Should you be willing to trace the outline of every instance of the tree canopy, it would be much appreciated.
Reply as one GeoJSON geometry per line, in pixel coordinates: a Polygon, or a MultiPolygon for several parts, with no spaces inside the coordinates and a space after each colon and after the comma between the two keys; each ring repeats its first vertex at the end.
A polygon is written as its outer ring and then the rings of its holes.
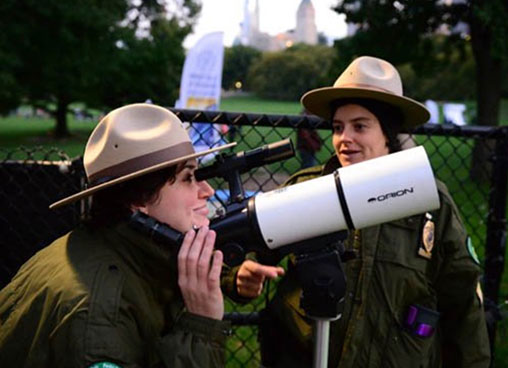
{"type": "Polygon", "coordinates": [[[106,1],[84,0],[49,0],[42,2],[34,0],[3,0],[0,4],[0,22],[2,29],[0,36],[0,59],[4,66],[0,74],[0,109],[5,112],[23,103],[43,108],[56,117],[56,136],[68,135],[66,117],[69,104],[75,102],[85,102],[88,106],[102,109],[116,107],[121,104],[144,101],[148,98],[163,104],[171,103],[175,99],[184,58],[182,41],[190,31],[199,8],[195,0],[173,1],[162,2],[153,0],[110,0],[106,1]]]}
{"type": "Polygon", "coordinates": [[[249,85],[258,96],[265,98],[270,98],[284,100],[299,100],[302,95],[308,90],[332,84],[334,79],[330,74],[330,69],[334,59],[334,50],[329,47],[321,45],[313,46],[299,44],[283,51],[277,52],[270,52],[264,53],[260,59],[252,65],[249,71],[248,78],[249,85]]]}
{"type": "Polygon", "coordinates": [[[225,49],[223,70],[222,87],[227,90],[235,88],[235,83],[239,81],[242,85],[242,89],[246,90],[250,90],[247,80],[248,71],[251,65],[261,57],[261,51],[248,46],[237,45],[225,49]]]}

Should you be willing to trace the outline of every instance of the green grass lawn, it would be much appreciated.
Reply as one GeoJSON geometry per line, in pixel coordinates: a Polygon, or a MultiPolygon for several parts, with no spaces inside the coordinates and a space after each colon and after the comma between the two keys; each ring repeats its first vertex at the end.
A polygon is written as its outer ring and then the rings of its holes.
{"type": "Polygon", "coordinates": [[[0,119],[0,147],[5,150],[9,149],[13,149],[20,146],[33,147],[39,146],[44,147],[55,147],[65,152],[70,158],[82,155],[88,137],[95,126],[97,122],[83,122],[77,121],[69,116],[69,129],[72,135],[66,139],[55,140],[52,134],[52,130],[55,122],[49,119],[23,118],[10,116],[5,118],[0,119]]]}
{"type": "MultiPolygon", "coordinates": [[[[67,153],[70,158],[82,155],[87,138],[97,123],[96,121],[78,121],[69,114],[69,129],[71,133],[71,137],[56,141],[52,136],[52,130],[54,126],[54,121],[49,119],[27,118],[12,116],[0,118],[0,147],[4,149],[10,149],[22,146],[32,147],[36,146],[55,147],[67,153]]],[[[275,101],[270,101],[248,96],[236,96],[221,99],[221,111],[263,113],[270,114],[284,114],[297,115],[302,111],[299,102],[275,101]]],[[[276,141],[289,136],[295,138],[292,129],[255,128],[259,131],[257,135],[248,129],[243,134],[248,136],[253,148],[259,143],[276,141]]],[[[508,100],[503,100],[500,114],[501,124],[508,125],[508,100]]],[[[327,138],[328,134],[324,133],[323,138],[327,138]]],[[[245,149],[249,148],[240,146],[239,149],[245,149]]]]}
{"type": "MultiPolygon", "coordinates": [[[[418,142],[426,147],[437,176],[447,184],[464,217],[467,229],[477,248],[480,258],[484,256],[485,226],[488,209],[487,201],[489,188],[487,184],[476,184],[468,180],[468,159],[471,155],[472,141],[465,139],[437,137],[417,137],[418,142]]],[[[53,138],[51,132],[55,122],[48,119],[12,117],[0,118],[0,152],[10,152],[20,145],[31,148],[36,146],[55,147],[64,152],[71,158],[82,155],[86,141],[96,122],[82,122],[70,117],[69,126],[71,137],[58,141],[53,138]]],[[[299,114],[302,108],[298,102],[269,101],[247,96],[223,98],[221,105],[222,111],[276,114],[299,114]]],[[[252,355],[257,356],[256,329],[241,327],[236,330],[236,335],[227,343],[233,358],[227,365],[233,367],[254,367],[259,361],[251,362],[252,355]]],[[[293,129],[286,128],[254,127],[244,126],[238,138],[240,143],[236,151],[254,148],[269,142],[274,142],[290,136],[295,143],[295,133],[293,129]]],[[[508,320],[504,320],[498,327],[496,350],[497,354],[496,367],[508,366],[508,320]]],[[[269,170],[290,174],[298,170],[300,164],[296,157],[286,161],[270,165],[269,170]]],[[[319,131],[325,142],[324,147],[318,154],[319,161],[324,162],[331,154],[330,132],[319,131]]],[[[504,100],[501,107],[501,123],[508,126],[508,100],[504,100]]],[[[503,299],[508,299],[508,271],[505,271],[500,294],[503,299]]],[[[253,305],[248,305],[241,310],[247,311],[252,310],[253,305]]],[[[233,306],[228,302],[227,309],[232,310],[233,306]]],[[[19,153],[20,159],[27,156],[23,153],[19,153]]],[[[2,153],[0,160],[5,157],[2,153]]]]}

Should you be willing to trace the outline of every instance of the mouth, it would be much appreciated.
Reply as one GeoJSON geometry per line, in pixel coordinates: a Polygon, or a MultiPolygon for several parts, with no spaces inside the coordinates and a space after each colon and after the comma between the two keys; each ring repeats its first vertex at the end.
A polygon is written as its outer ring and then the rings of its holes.
{"type": "Polygon", "coordinates": [[[194,209],[194,212],[199,215],[206,217],[208,216],[209,212],[208,206],[206,204],[202,206],[194,209]]]}
{"type": "Polygon", "coordinates": [[[349,156],[350,156],[360,153],[360,151],[358,150],[351,150],[347,149],[349,150],[342,150],[340,151],[340,155],[349,156]]]}

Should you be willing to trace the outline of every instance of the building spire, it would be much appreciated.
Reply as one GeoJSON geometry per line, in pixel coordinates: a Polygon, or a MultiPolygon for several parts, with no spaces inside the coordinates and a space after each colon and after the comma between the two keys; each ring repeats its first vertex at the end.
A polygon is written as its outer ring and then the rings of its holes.
{"type": "Polygon", "coordinates": [[[295,34],[295,41],[298,42],[310,44],[317,44],[318,39],[316,23],[315,22],[315,10],[311,0],[302,0],[298,8],[297,13],[297,20],[295,34]]]}

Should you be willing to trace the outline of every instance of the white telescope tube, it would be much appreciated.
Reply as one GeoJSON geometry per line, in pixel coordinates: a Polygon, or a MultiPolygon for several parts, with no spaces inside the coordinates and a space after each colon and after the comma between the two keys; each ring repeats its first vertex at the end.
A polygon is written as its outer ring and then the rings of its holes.
{"type": "Polygon", "coordinates": [[[347,229],[362,228],[403,218],[439,208],[440,204],[433,172],[424,148],[420,146],[342,168],[332,174],[265,193],[258,194],[255,198],[255,212],[261,234],[267,246],[271,249],[334,232],[347,229]]]}

